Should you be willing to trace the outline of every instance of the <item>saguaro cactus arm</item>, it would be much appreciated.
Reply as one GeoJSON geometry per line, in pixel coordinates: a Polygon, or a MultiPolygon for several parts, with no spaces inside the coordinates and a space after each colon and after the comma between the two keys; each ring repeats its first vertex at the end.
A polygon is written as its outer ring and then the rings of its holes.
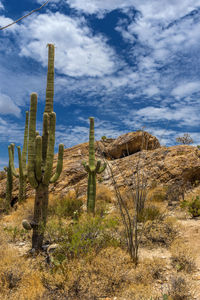
{"type": "Polygon", "coordinates": [[[9,158],[11,170],[13,175],[18,178],[19,176],[19,175],[16,171],[14,165],[14,144],[10,144],[12,145],[8,146],[9,158]]]}
{"type": "Polygon", "coordinates": [[[28,151],[28,178],[30,183],[33,188],[37,188],[38,184],[38,183],[35,176],[35,147],[36,127],[36,122],[37,102],[37,94],[32,92],[31,97],[30,112],[29,131],[28,151]]]}
{"type": "Polygon", "coordinates": [[[24,176],[23,172],[22,161],[21,149],[20,146],[17,147],[18,151],[18,156],[19,170],[19,176],[23,177],[24,176]]]}
{"type": "Polygon", "coordinates": [[[90,172],[90,168],[88,164],[84,161],[82,161],[82,164],[85,169],[88,173],[90,172]]]}
{"type": "Polygon", "coordinates": [[[57,181],[62,171],[63,163],[63,158],[64,148],[64,144],[59,144],[58,158],[56,170],[55,174],[51,177],[50,182],[51,183],[53,183],[57,181]]]}
{"type": "Polygon", "coordinates": [[[107,165],[105,162],[101,167],[101,161],[98,161],[97,164],[96,168],[96,172],[99,174],[103,172],[105,169],[107,165]]]}

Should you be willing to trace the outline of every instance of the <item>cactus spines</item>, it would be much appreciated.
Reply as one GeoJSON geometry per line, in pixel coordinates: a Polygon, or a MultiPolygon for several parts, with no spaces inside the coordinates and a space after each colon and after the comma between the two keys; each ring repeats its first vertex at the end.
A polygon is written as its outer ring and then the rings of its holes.
{"type": "Polygon", "coordinates": [[[100,174],[104,171],[106,167],[106,163],[104,163],[101,167],[101,161],[97,161],[97,163],[95,163],[95,156],[94,137],[94,118],[90,116],[90,124],[89,143],[89,164],[85,163],[87,162],[82,162],[82,164],[87,172],[88,172],[88,178],[87,197],[87,212],[90,212],[94,214],[95,210],[96,190],[96,173],[100,174]]]}
{"type": "Polygon", "coordinates": [[[37,96],[36,92],[31,94],[30,113],[29,130],[28,153],[28,179],[32,187],[36,190],[35,199],[33,220],[29,227],[25,221],[23,225],[24,226],[33,228],[32,243],[32,248],[39,250],[42,246],[44,235],[44,231],[46,226],[48,205],[48,195],[49,193],[48,188],[50,183],[58,180],[62,170],[63,160],[64,144],[59,144],[58,160],[55,174],[52,174],[53,166],[54,153],[55,135],[56,115],[53,111],[54,81],[54,45],[48,44],[49,49],[48,54],[48,69],[47,78],[46,101],[45,110],[43,116],[43,133],[41,137],[36,131],[37,96]]]}

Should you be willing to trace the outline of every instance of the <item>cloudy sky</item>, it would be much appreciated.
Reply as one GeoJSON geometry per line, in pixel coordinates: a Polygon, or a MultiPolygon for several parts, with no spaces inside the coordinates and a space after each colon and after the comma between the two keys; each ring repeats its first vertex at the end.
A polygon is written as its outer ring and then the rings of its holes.
{"type": "MultiPolygon", "coordinates": [[[[38,106],[37,125],[40,131],[42,127],[42,115],[44,108],[47,66],[47,43],[54,43],[56,47],[55,52],[55,86],[54,109],[57,115],[56,152],[58,143],[64,143],[66,148],[88,141],[89,125],[88,117],[95,116],[95,139],[100,139],[103,135],[114,138],[124,133],[134,131],[145,126],[145,130],[159,138],[162,145],[176,145],[175,138],[188,132],[194,140],[194,145],[200,144],[200,20],[200,0],[182,0],[180,5],[179,1],[167,0],[83,0],[51,0],[45,7],[14,25],[6,29],[0,31],[0,169],[8,163],[7,147],[12,141],[17,145],[22,145],[25,116],[25,111],[29,109],[30,94],[37,91],[39,100],[38,106]]],[[[5,26],[43,4],[46,0],[0,0],[0,27],[5,26]]]]}

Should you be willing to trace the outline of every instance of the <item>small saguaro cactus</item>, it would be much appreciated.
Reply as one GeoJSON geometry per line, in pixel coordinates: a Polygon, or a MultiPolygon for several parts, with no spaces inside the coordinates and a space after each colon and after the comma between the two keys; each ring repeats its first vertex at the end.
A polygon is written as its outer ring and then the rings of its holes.
{"type": "Polygon", "coordinates": [[[43,134],[41,137],[36,130],[37,97],[36,93],[31,94],[30,114],[29,127],[28,154],[28,165],[27,172],[28,180],[32,187],[36,190],[33,221],[29,222],[27,220],[23,220],[22,224],[25,229],[33,229],[32,242],[32,248],[39,251],[42,247],[44,236],[44,232],[47,220],[48,202],[48,190],[49,184],[57,181],[62,171],[63,159],[64,145],[60,143],[59,147],[57,167],[53,176],[52,174],[54,154],[55,134],[56,115],[53,111],[54,81],[54,45],[48,43],[48,70],[47,77],[46,100],[45,110],[43,114],[43,134]]]}
{"type": "Polygon", "coordinates": [[[26,199],[26,194],[27,174],[27,167],[26,163],[27,157],[28,135],[28,127],[29,117],[29,113],[30,112],[26,111],[26,117],[24,135],[24,140],[22,153],[21,155],[21,150],[20,146],[17,147],[18,151],[19,171],[18,173],[14,166],[14,151],[11,151],[11,147],[10,146],[8,147],[9,151],[9,160],[11,163],[12,172],[15,177],[19,178],[19,196],[18,198],[20,203],[26,199]]]}
{"type": "Polygon", "coordinates": [[[100,160],[95,163],[95,156],[94,137],[94,118],[90,117],[90,124],[89,143],[89,164],[83,161],[82,164],[87,172],[88,172],[88,178],[87,197],[87,212],[92,212],[94,215],[95,210],[96,190],[96,173],[100,174],[104,171],[106,167],[106,163],[104,163],[101,167],[101,162],[100,160]]]}

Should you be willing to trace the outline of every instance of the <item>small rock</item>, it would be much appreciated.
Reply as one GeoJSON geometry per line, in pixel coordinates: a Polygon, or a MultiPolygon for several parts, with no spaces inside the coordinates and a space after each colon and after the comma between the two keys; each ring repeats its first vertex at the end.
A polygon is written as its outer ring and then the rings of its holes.
{"type": "Polygon", "coordinates": [[[49,254],[56,250],[57,249],[59,245],[57,244],[54,244],[50,245],[47,249],[47,253],[49,254]]]}
{"type": "Polygon", "coordinates": [[[22,247],[23,246],[27,243],[23,242],[20,242],[18,245],[22,247]]]}

